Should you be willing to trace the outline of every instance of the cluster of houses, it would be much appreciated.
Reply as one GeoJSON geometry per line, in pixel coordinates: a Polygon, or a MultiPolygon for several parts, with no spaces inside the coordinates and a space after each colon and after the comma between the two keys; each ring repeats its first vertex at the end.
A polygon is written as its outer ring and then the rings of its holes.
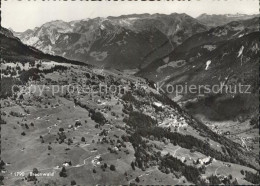
{"type": "Polygon", "coordinates": [[[98,155],[96,156],[95,156],[91,162],[93,166],[96,166],[101,164],[100,160],[101,162],[101,157],[102,156],[98,155]]]}

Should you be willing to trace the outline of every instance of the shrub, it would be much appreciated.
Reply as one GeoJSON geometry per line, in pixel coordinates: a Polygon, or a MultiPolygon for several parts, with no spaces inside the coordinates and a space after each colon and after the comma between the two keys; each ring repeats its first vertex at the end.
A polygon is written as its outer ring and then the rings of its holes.
{"type": "Polygon", "coordinates": [[[71,185],[76,185],[76,181],[74,180],[72,180],[71,183],[71,185]]]}

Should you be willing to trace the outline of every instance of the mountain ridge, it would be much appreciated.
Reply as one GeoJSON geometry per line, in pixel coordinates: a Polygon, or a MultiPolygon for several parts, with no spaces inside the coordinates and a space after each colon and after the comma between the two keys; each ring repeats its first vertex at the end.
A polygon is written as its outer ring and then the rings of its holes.
{"type": "Polygon", "coordinates": [[[135,14],[116,17],[99,18],[66,22],[58,20],[59,21],[45,23],[41,27],[33,29],[33,32],[29,31],[21,33],[15,33],[24,43],[31,45],[47,53],[58,55],[74,60],[85,61],[89,63],[103,66],[122,69],[129,68],[138,68],[143,63],[144,59],[148,59],[144,63],[145,65],[149,64],[154,57],[152,56],[162,56],[169,52],[175,47],[181,43],[186,39],[195,33],[201,32],[207,29],[204,25],[200,24],[197,20],[185,14],[180,14],[174,13],[169,15],[161,14],[143,14],[139,15],[135,14]],[[136,65],[128,65],[129,57],[123,57],[132,55],[130,49],[135,51],[136,57],[135,61],[136,65]],[[110,38],[106,41],[102,41],[103,45],[100,45],[99,49],[96,47],[101,39],[102,32],[107,32],[110,38]],[[111,50],[111,47],[118,47],[126,48],[116,54],[111,50]],[[165,43],[167,43],[162,51],[159,47],[165,43]],[[103,48],[104,44],[110,46],[110,48],[103,48]],[[140,52],[141,48],[148,50],[146,51],[140,52]],[[139,37],[139,42],[134,40],[139,37]],[[111,61],[113,58],[115,62],[111,61]],[[158,47],[159,51],[156,50],[158,47]]]}
{"type": "Polygon", "coordinates": [[[67,59],[62,57],[43,53],[43,52],[33,47],[23,44],[19,38],[15,37],[13,33],[9,30],[3,27],[1,27],[0,33],[0,37],[1,49],[0,47],[1,53],[1,60],[3,60],[7,62],[12,62],[16,60],[22,61],[25,62],[39,60],[48,60],[48,61],[52,60],[58,62],[62,62],[80,65],[88,65],[81,62],[76,61],[67,59]],[[27,56],[31,56],[28,59],[27,56]]]}

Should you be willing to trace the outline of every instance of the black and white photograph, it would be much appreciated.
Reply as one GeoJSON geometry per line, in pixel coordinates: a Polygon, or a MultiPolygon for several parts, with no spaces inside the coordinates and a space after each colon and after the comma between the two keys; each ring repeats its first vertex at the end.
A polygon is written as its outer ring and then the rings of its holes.
{"type": "Polygon", "coordinates": [[[178,0],[144,1],[139,0],[111,1],[19,0],[2,0],[1,5],[0,56],[1,83],[0,90],[0,135],[1,139],[0,168],[0,185],[9,186],[56,186],[129,185],[260,185],[259,146],[259,65],[260,59],[259,0],[178,0]]]}

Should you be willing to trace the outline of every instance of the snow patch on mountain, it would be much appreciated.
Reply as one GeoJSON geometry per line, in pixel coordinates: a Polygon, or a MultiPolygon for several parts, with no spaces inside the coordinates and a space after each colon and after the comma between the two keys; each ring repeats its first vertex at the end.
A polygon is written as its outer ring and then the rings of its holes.
{"type": "Polygon", "coordinates": [[[206,50],[212,51],[216,49],[216,45],[204,45],[203,48],[208,49],[206,50]]]}
{"type": "Polygon", "coordinates": [[[206,62],[206,66],[205,70],[208,70],[210,63],[211,65],[211,60],[209,60],[206,62]]]}
{"type": "Polygon", "coordinates": [[[169,67],[175,68],[179,68],[185,65],[186,63],[186,61],[184,60],[178,60],[176,61],[172,61],[166,64],[161,66],[155,71],[160,72],[161,72],[162,69],[169,67]]]}
{"type": "Polygon", "coordinates": [[[181,29],[179,25],[180,24],[177,24],[175,32],[176,33],[181,29]]]}
{"type": "Polygon", "coordinates": [[[136,20],[140,18],[137,17],[131,17],[133,18],[128,18],[128,20],[136,20]]]}
{"type": "Polygon", "coordinates": [[[101,31],[102,30],[106,29],[105,28],[105,27],[102,23],[100,26],[101,31]]]}
{"type": "Polygon", "coordinates": [[[244,46],[242,46],[239,51],[238,54],[237,58],[238,56],[239,58],[242,54],[244,49],[244,46]]]}
{"type": "Polygon", "coordinates": [[[122,25],[127,26],[131,26],[131,22],[128,20],[125,19],[121,20],[118,22],[122,25]]]}

